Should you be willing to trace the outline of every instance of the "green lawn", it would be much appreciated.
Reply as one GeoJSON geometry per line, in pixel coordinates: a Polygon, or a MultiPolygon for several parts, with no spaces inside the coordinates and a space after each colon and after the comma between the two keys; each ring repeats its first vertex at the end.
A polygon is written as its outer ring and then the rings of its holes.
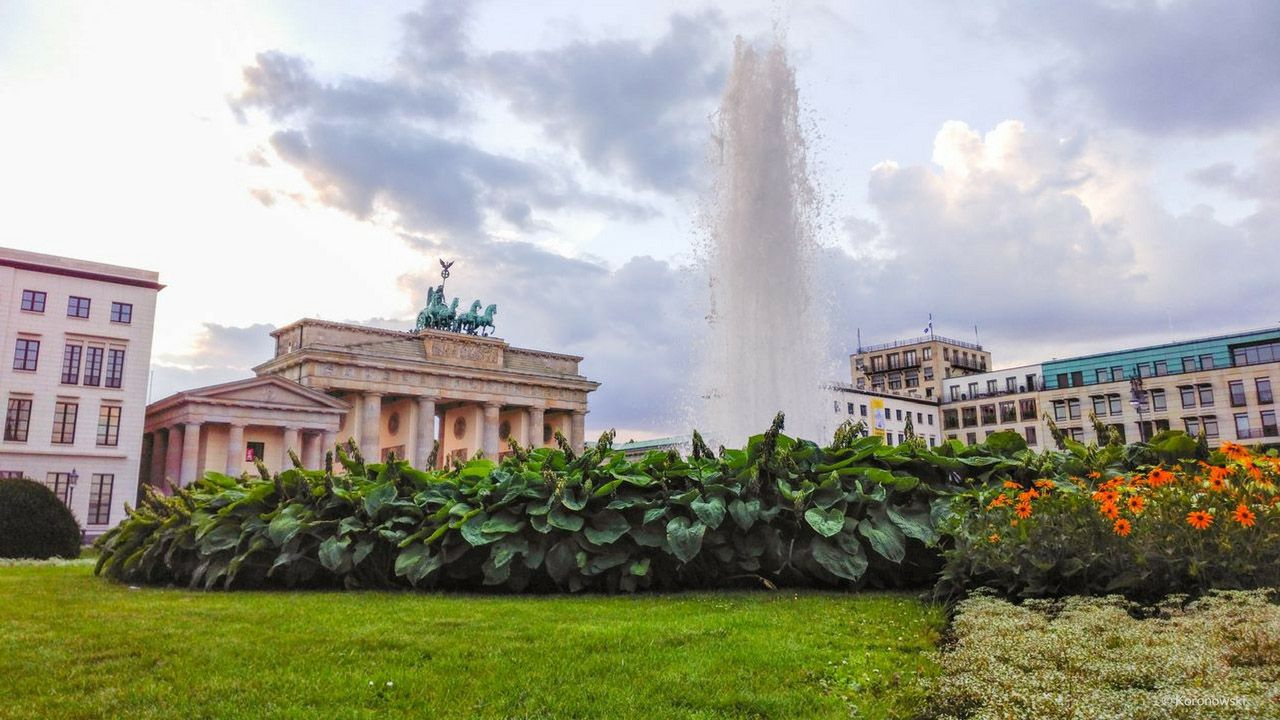
{"type": "Polygon", "coordinates": [[[944,621],[942,611],[896,593],[759,592],[621,596],[487,596],[361,592],[202,592],[122,586],[96,577],[82,564],[0,566],[0,718],[298,718],[419,717],[442,718],[893,717],[913,711],[920,696],[913,677],[936,670],[927,656],[944,621]]]}

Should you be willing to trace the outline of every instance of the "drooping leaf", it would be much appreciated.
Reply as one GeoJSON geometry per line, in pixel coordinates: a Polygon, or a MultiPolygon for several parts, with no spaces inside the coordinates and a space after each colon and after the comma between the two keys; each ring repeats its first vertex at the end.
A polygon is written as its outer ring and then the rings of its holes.
{"type": "Polygon", "coordinates": [[[713,496],[706,499],[695,499],[689,505],[700,521],[713,530],[719,527],[724,518],[726,510],[724,499],[718,496],[713,496]]]}
{"type": "Polygon", "coordinates": [[[830,537],[839,533],[844,526],[845,516],[843,511],[838,508],[831,508],[827,510],[821,510],[817,508],[811,508],[804,513],[805,521],[823,537],[830,537]]]}
{"type": "Polygon", "coordinates": [[[814,559],[827,571],[840,578],[855,582],[861,578],[868,566],[868,560],[860,545],[856,545],[857,551],[853,553],[848,552],[828,540],[821,537],[814,537],[810,544],[810,551],[814,559]]]}
{"type": "Polygon", "coordinates": [[[667,524],[666,535],[672,554],[682,562],[687,563],[697,555],[701,548],[706,527],[701,521],[691,523],[688,518],[681,516],[673,519],[667,524]]]}
{"type": "Polygon", "coordinates": [[[600,545],[611,544],[628,531],[631,527],[621,512],[606,510],[593,514],[590,524],[585,527],[584,533],[591,542],[600,545]]]}

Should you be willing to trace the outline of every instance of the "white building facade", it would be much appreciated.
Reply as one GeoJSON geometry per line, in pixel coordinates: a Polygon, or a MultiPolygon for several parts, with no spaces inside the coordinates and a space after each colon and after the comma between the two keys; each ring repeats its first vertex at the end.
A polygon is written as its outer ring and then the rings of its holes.
{"type": "Polygon", "coordinates": [[[939,406],[936,400],[870,391],[841,383],[834,383],[828,386],[831,396],[831,409],[837,425],[847,420],[863,423],[868,435],[880,437],[889,445],[898,445],[905,441],[909,432],[926,441],[928,447],[935,447],[942,441],[942,431],[939,413],[939,406]]]}
{"type": "Polygon", "coordinates": [[[124,518],[124,504],[135,502],[138,488],[141,446],[157,294],[163,287],[154,272],[17,250],[0,248],[0,337],[11,361],[0,364],[0,385],[6,405],[5,427],[0,444],[0,477],[26,477],[44,483],[66,502],[90,539],[124,518]]]}

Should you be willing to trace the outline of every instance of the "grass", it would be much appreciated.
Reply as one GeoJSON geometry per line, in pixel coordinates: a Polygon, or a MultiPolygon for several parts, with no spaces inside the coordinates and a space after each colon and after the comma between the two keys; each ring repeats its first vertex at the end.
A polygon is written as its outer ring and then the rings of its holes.
{"type": "Polygon", "coordinates": [[[716,718],[895,717],[913,714],[922,698],[916,676],[935,672],[929,656],[944,621],[943,611],[898,594],[724,592],[674,595],[517,597],[365,592],[204,592],[122,586],[93,576],[87,560],[68,563],[0,565],[0,673],[5,689],[0,718],[260,718],[462,717],[471,718],[716,718]]]}

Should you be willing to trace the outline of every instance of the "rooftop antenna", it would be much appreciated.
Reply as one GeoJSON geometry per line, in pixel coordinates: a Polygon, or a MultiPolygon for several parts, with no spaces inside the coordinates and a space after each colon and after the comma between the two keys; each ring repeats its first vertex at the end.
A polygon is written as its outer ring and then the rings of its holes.
{"type": "Polygon", "coordinates": [[[978,326],[975,322],[974,328],[975,338],[975,343],[980,347],[981,345],[978,332],[978,326]]]}
{"type": "Polygon", "coordinates": [[[857,339],[857,352],[860,354],[862,351],[861,340],[860,327],[856,329],[857,339]]]}

